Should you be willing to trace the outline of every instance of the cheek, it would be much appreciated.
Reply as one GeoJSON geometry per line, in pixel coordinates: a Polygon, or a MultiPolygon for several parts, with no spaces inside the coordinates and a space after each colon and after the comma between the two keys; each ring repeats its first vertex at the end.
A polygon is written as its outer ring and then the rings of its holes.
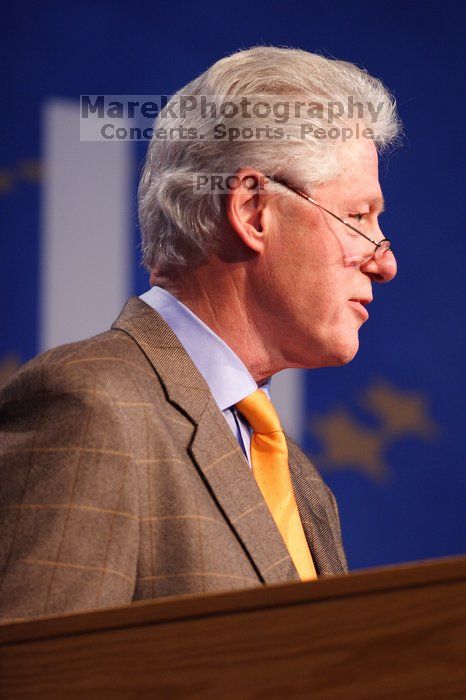
{"type": "Polygon", "coordinates": [[[353,274],[349,275],[334,274],[329,276],[317,278],[307,306],[302,315],[303,325],[307,330],[307,336],[320,358],[322,365],[332,365],[347,364],[355,355],[359,346],[358,331],[362,323],[348,301],[354,288],[353,274]]]}
{"type": "Polygon", "coordinates": [[[323,230],[302,220],[288,218],[282,221],[281,228],[276,220],[268,251],[267,273],[275,294],[275,302],[279,307],[283,307],[309,329],[309,323],[318,331],[317,326],[330,323],[344,312],[344,303],[350,296],[349,291],[356,272],[354,268],[345,268],[342,261],[341,248],[331,231],[323,230]]]}
{"type": "Polygon", "coordinates": [[[341,274],[341,262],[337,265],[329,265],[325,267],[321,264],[314,269],[309,271],[307,278],[308,301],[318,313],[318,317],[329,319],[338,317],[345,310],[345,303],[349,296],[349,292],[354,274],[354,270],[346,271],[350,274],[341,274]]]}

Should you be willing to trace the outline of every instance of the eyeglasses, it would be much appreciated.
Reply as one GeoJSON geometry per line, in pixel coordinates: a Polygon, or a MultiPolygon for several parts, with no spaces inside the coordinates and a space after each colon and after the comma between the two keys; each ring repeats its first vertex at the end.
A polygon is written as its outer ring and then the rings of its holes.
{"type": "Polygon", "coordinates": [[[357,259],[357,264],[363,264],[373,258],[377,260],[381,258],[387,251],[392,250],[390,240],[385,238],[378,242],[361,231],[348,222],[329,210],[325,207],[317,202],[311,197],[299,190],[292,187],[282,179],[277,178],[274,176],[267,175],[266,177],[270,180],[285,187],[318,207],[337,220],[373,244],[375,247],[373,251],[365,256],[359,257],[357,259]]]}

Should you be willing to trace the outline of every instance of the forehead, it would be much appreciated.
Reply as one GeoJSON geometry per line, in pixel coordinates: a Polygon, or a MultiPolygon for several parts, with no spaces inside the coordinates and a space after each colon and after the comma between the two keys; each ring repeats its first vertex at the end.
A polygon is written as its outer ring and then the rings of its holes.
{"type": "Polygon", "coordinates": [[[378,154],[372,139],[362,138],[355,138],[342,143],[338,146],[340,159],[344,165],[349,168],[368,167],[372,170],[378,171],[378,154]]]}
{"type": "Polygon", "coordinates": [[[348,194],[367,197],[374,199],[381,196],[381,191],[378,176],[378,154],[372,139],[355,139],[340,145],[339,155],[342,166],[341,174],[337,179],[348,194]]]}
{"type": "Polygon", "coordinates": [[[378,154],[372,139],[361,139],[352,140],[339,145],[338,157],[341,164],[341,172],[335,179],[320,186],[321,192],[340,201],[347,200],[365,200],[369,202],[382,199],[382,194],[378,177],[378,154]]]}

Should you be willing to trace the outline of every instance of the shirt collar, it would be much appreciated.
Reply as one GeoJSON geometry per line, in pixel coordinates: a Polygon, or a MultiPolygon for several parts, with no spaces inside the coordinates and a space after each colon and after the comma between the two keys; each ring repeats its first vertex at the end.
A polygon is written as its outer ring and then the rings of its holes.
{"type": "MultiPolygon", "coordinates": [[[[206,382],[217,404],[222,411],[232,406],[256,390],[258,385],[242,361],[230,347],[209,327],[187,307],[173,295],[160,287],[154,286],[139,297],[158,312],[177,336],[206,382]]],[[[270,397],[271,376],[260,387],[270,397]]]]}

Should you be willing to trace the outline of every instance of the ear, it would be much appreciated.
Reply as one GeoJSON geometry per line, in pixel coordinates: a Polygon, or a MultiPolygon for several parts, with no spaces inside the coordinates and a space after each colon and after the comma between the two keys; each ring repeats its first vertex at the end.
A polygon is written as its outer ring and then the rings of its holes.
{"type": "Polygon", "coordinates": [[[268,196],[264,190],[267,179],[263,173],[251,168],[241,168],[234,174],[234,186],[228,189],[226,204],[226,214],[228,222],[233,230],[247,247],[254,251],[259,253],[263,251],[267,237],[267,232],[264,228],[264,210],[268,196]]]}

